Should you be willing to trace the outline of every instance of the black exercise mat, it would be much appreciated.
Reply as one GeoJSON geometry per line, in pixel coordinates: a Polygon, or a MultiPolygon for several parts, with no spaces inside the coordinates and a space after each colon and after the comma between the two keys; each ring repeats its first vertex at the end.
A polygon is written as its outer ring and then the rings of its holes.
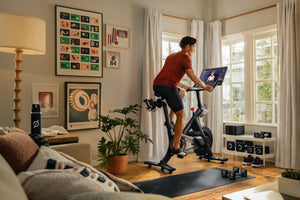
{"type": "Polygon", "coordinates": [[[242,177],[235,180],[229,180],[229,178],[225,178],[221,177],[221,168],[211,168],[209,169],[201,170],[193,172],[176,175],[150,180],[132,183],[137,186],[145,193],[158,194],[169,197],[173,197],[195,192],[207,189],[240,181],[256,177],[252,176],[242,177]]]}

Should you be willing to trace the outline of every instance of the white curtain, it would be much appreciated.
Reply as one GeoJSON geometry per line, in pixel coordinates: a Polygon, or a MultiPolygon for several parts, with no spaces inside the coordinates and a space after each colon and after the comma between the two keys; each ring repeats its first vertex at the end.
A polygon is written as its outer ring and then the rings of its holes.
{"type": "Polygon", "coordinates": [[[276,166],[286,168],[300,169],[300,61],[300,22],[299,17],[300,13],[299,0],[282,0],[277,4],[278,30],[278,61],[279,73],[278,108],[277,144],[276,159],[276,166]]]}
{"type": "MultiPolygon", "coordinates": [[[[158,74],[162,67],[162,13],[154,9],[145,9],[144,30],[144,54],[143,73],[142,100],[151,98],[155,98],[153,90],[153,81],[156,75],[158,74]]],[[[168,140],[166,128],[164,126],[164,117],[162,109],[158,109],[154,112],[147,111],[144,102],[142,102],[141,123],[141,130],[145,133],[147,133],[153,141],[153,144],[149,143],[145,144],[146,143],[141,142],[141,150],[138,155],[138,161],[144,161],[148,160],[155,161],[162,159],[168,146],[168,140]]]]}
{"type": "MultiPolygon", "coordinates": [[[[216,86],[213,92],[209,93],[205,92],[205,102],[209,110],[210,110],[207,116],[206,126],[211,130],[214,139],[212,149],[212,153],[222,153],[222,144],[223,122],[222,99],[222,89],[220,86],[216,86]]],[[[205,68],[213,68],[221,66],[221,57],[222,59],[221,50],[221,21],[215,21],[213,22],[209,22],[206,24],[205,39],[205,68]]]]}
{"type": "MultiPolygon", "coordinates": [[[[192,64],[194,73],[199,77],[204,65],[204,22],[199,20],[192,20],[191,27],[191,36],[197,39],[196,48],[196,50],[192,57],[192,64]]],[[[189,103],[190,107],[195,107],[197,106],[197,102],[195,92],[188,92],[185,98],[189,99],[189,103]]],[[[187,112],[186,113],[186,119],[190,119],[192,116],[192,112],[187,112]]],[[[194,86],[191,80],[190,86],[194,86]]],[[[188,108],[184,108],[187,110],[188,111],[188,108]]]]}

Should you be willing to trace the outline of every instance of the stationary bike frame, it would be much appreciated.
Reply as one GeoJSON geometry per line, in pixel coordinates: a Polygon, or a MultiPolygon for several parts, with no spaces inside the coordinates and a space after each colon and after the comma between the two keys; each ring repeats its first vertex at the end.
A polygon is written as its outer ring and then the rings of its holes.
{"type": "Polygon", "coordinates": [[[167,164],[168,162],[174,154],[171,153],[171,150],[174,136],[173,127],[170,121],[169,115],[168,112],[168,107],[166,101],[162,98],[160,98],[155,101],[154,101],[151,99],[145,99],[144,102],[146,103],[147,107],[147,109],[153,111],[157,109],[155,108],[159,108],[163,107],[164,114],[165,118],[165,125],[167,129],[169,142],[168,150],[163,158],[160,162],[148,161],[144,162],[144,164],[148,164],[148,165],[150,169],[152,165],[161,167],[162,171],[165,169],[169,171],[169,173],[172,173],[176,169],[167,164]]]}
{"type": "MultiPolygon", "coordinates": [[[[208,110],[203,108],[201,101],[200,95],[200,91],[203,91],[204,89],[200,87],[193,87],[187,91],[196,91],[198,107],[193,116],[186,125],[183,130],[182,138],[189,142],[193,144],[197,142],[201,147],[206,147],[206,155],[200,155],[199,158],[205,158],[209,160],[207,161],[214,160],[218,160],[222,162],[228,160],[228,158],[222,158],[214,157],[210,149],[209,141],[205,136],[201,125],[199,119],[207,114],[208,110]],[[196,136],[188,136],[187,134],[192,128],[193,123],[197,123],[197,131],[200,131],[200,135],[196,136]]],[[[169,144],[167,152],[163,158],[160,162],[147,161],[143,164],[147,164],[150,168],[152,165],[161,167],[162,170],[166,169],[171,173],[176,169],[167,164],[170,159],[174,154],[171,151],[174,135],[173,126],[170,121],[167,103],[159,94],[155,94],[159,98],[155,101],[152,99],[146,99],[143,101],[147,104],[147,109],[153,111],[157,108],[163,107],[164,114],[165,118],[165,125],[167,129],[169,141],[169,144]]],[[[185,152],[187,152],[198,149],[198,146],[193,145],[187,148],[186,148],[185,152]]],[[[176,156],[180,158],[184,157],[176,156]]]]}

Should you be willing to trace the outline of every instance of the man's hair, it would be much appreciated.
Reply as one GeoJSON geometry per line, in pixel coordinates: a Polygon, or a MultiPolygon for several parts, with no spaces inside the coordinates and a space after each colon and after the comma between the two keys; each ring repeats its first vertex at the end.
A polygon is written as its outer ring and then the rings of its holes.
{"type": "Polygon", "coordinates": [[[197,40],[195,38],[188,36],[186,36],[182,38],[180,42],[180,46],[183,50],[186,46],[187,45],[194,45],[195,44],[197,40]]]}

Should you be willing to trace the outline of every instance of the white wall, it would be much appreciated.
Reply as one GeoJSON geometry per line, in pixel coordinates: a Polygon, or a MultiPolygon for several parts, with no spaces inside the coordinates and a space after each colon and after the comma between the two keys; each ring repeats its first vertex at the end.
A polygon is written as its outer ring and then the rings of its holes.
{"type": "MultiPolygon", "coordinates": [[[[187,18],[203,19],[204,15],[204,0],[189,0],[189,2],[178,0],[69,0],[10,0],[8,1],[0,1],[0,12],[21,14],[33,16],[41,18],[46,21],[46,55],[42,56],[30,56],[24,55],[22,65],[21,100],[21,127],[28,132],[30,131],[30,112],[32,101],[32,84],[59,84],[59,117],[51,119],[42,119],[42,125],[44,128],[54,125],[60,125],[64,126],[65,121],[64,90],[64,82],[102,82],[101,111],[102,114],[107,114],[109,110],[126,106],[130,104],[141,103],[141,78],[143,58],[143,42],[144,8],[156,8],[166,14],[187,18]],[[110,24],[128,27],[130,31],[130,49],[117,49],[121,51],[121,63],[122,67],[118,69],[103,68],[103,78],[95,78],[60,76],[55,76],[55,4],[69,7],[99,12],[103,13],[103,18],[104,24],[110,24]]],[[[0,126],[13,126],[13,109],[14,66],[14,55],[10,54],[0,53],[0,90],[1,94],[0,115],[0,126]]],[[[87,130],[83,131],[71,131],[72,134],[79,136],[79,143],[90,143],[92,147],[92,159],[97,160],[97,142],[103,134],[96,130],[87,130]]],[[[188,23],[164,17],[164,31],[183,34],[188,34],[188,23]]],[[[104,46],[103,51],[114,49],[104,46]]]]}
{"type": "MultiPolygon", "coordinates": [[[[211,16],[211,20],[219,20],[227,18],[245,13],[262,8],[270,6],[276,4],[278,0],[250,0],[252,1],[246,0],[212,0],[210,9],[211,16]]],[[[243,16],[226,21],[222,23],[222,35],[227,35],[253,29],[264,26],[275,24],[277,19],[276,14],[276,7],[243,16]]]]}

